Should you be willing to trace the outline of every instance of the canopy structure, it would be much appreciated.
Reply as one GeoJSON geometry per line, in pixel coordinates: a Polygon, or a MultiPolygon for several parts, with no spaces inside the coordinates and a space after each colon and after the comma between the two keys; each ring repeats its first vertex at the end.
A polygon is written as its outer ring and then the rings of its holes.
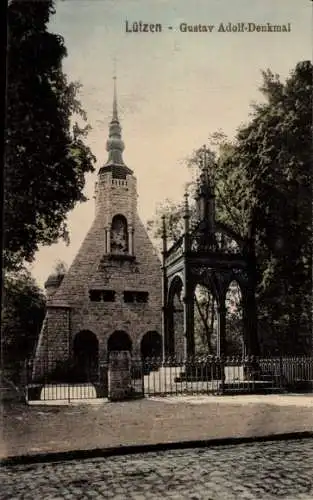
{"type": "Polygon", "coordinates": [[[205,160],[207,151],[204,146],[203,153],[204,157],[202,169],[195,198],[197,215],[197,223],[192,228],[190,220],[191,216],[187,194],[185,194],[184,215],[184,234],[168,249],[168,238],[165,216],[163,220],[163,320],[164,356],[174,356],[179,352],[188,357],[195,355],[194,320],[194,296],[197,285],[202,285],[208,289],[213,296],[217,306],[217,337],[216,356],[222,356],[226,354],[226,308],[225,301],[229,286],[234,280],[239,285],[242,298],[243,330],[243,355],[258,355],[259,351],[257,328],[257,316],[255,296],[256,274],[254,243],[251,233],[244,239],[229,227],[217,220],[215,212],[215,198],[214,173],[205,160]],[[183,320],[181,327],[182,336],[177,335],[177,324],[175,334],[175,312],[177,312],[177,296],[179,298],[183,320]]]}

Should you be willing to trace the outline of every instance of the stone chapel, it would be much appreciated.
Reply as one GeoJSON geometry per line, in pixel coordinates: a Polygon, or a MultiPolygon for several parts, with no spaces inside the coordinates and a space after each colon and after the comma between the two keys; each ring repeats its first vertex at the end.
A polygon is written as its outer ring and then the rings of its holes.
{"type": "Polygon", "coordinates": [[[133,172],[123,161],[124,143],[122,139],[117,107],[116,80],[114,80],[113,116],[109,126],[109,135],[106,146],[108,157],[106,162],[99,170],[95,188],[95,215],[94,220],[70,268],[63,278],[50,276],[45,284],[47,296],[47,310],[36,350],[34,371],[38,374],[54,363],[75,362],[79,364],[105,362],[110,351],[123,350],[131,351],[134,356],[162,356],[162,285],[161,262],[137,213],[137,182],[133,172]]]}

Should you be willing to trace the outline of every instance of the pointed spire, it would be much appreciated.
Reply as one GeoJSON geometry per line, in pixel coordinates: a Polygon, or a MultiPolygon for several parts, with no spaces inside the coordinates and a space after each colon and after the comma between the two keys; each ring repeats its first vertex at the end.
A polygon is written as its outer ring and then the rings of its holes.
{"type": "Polygon", "coordinates": [[[200,164],[201,172],[199,178],[199,192],[205,196],[214,196],[214,174],[213,170],[214,166],[210,159],[210,152],[208,148],[204,145],[201,150],[200,164]]]}
{"type": "Polygon", "coordinates": [[[106,149],[108,153],[108,158],[104,166],[100,168],[99,173],[111,171],[114,178],[126,178],[126,175],[130,175],[134,172],[126,166],[123,159],[123,153],[125,146],[122,137],[122,131],[118,116],[117,94],[116,75],[116,66],[114,60],[113,89],[113,105],[112,118],[109,125],[109,136],[106,143],[106,149]]]}
{"type": "Polygon", "coordinates": [[[187,187],[186,187],[184,195],[184,218],[188,218],[190,217],[189,202],[189,197],[187,189],[187,187]]]}
{"type": "Polygon", "coordinates": [[[188,193],[187,188],[186,188],[184,196],[184,216],[183,214],[184,222],[184,227],[185,233],[186,235],[189,231],[190,227],[190,211],[189,206],[188,193]]]}
{"type": "Polygon", "coordinates": [[[200,152],[200,167],[201,171],[198,182],[196,194],[197,210],[199,219],[208,221],[211,228],[213,228],[215,217],[215,205],[214,198],[215,200],[214,187],[214,159],[208,148],[204,145],[200,152]]]}
{"type": "Polygon", "coordinates": [[[113,110],[112,117],[109,128],[109,137],[107,141],[107,146],[106,148],[109,153],[109,157],[106,165],[111,164],[120,165],[124,165],[124,162],[122,156],[125,146],[121,134],[121,127],[118,119],[117,104],[116,78],[115,75],[113,78],[114,83],[113,94],[113,110]]]}
{"type": "Polygon", "coordinates": [[[118,117],[117,102],[116,77],[114,74],[113,80],[114,84],[113,91],[113,109],[112,118],[109,127],[109,137],[106,144],[106,149],[109,153],[107,163],[106,161],[105,167],[121,166],[125,166],[123,159],[122,154],[125,148],[121,133],[121,128],[118,117]]]}
{"type": "Polygon", "coordinates": [[[114,83],[113,100],[113,108],[112,121],[120,121],[118,120],[117,103],[117,97],[116,80],[116,75],[114,75],[113,78],[114,83]]]}
{"type": "Polygon", "coordinates": [[[116,62],[116,57],[114,57],[113,62],[113,106],[113,110],[112,121],[117,121],[118,123],[117,101],[117,87],[116,83],[117,79],[116,62]]]}
{"type": "Polygon", "coordinates": [[[163,255],[166,253],[167,249],[167,233],[166,222],[166,218],[164,214],[162,216],[162,231],[163,249],[163,255]]]}

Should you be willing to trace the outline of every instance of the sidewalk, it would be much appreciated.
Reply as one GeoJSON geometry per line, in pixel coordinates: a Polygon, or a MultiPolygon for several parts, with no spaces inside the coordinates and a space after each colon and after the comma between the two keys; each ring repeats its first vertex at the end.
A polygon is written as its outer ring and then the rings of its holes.
{"type": "Polygon", "coordinates": [[[212,439],[266,436],[276,434],[303,432],[313,432],[313,395],[278,395],[250,396],[225,396],[221,397],[207,396],[155,398],[117,403],[102,402],[98,404],[90,405],[80,403],[67,406],[28,406],[17,403],[5,403],[2,408],[2,441],[0,449],[0,458],[26,455],[112,448],[121,446],[146,445],[165,443],[212,440],[212,439]]]}

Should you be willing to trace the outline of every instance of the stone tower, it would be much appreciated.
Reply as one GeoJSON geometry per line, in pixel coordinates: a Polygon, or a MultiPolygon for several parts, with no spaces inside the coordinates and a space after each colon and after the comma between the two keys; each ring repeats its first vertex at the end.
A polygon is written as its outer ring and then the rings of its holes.
{"type": "Polygon", "coordinates": [[[107,142],[108,161],[99,169],[95,190],[95,215],[94,220],[69,270],[62,279],[49,278],[46,283],[47,295],[47,312],[37,346],[34,369],[37,375],[44,365],[68,361],[80,364],[105,361],[110,350],[130,350],[134,356],[156,356],[162,353],[161,327],[162,317],[162,300],[161,263],[137,212],[137,182],[132,170],[126,166],[123,159],[124,143],[121,136],[121,129],[117,109],[116,82],[114,78],[113,116],[109,126],[109,136],[107,142]]]}

